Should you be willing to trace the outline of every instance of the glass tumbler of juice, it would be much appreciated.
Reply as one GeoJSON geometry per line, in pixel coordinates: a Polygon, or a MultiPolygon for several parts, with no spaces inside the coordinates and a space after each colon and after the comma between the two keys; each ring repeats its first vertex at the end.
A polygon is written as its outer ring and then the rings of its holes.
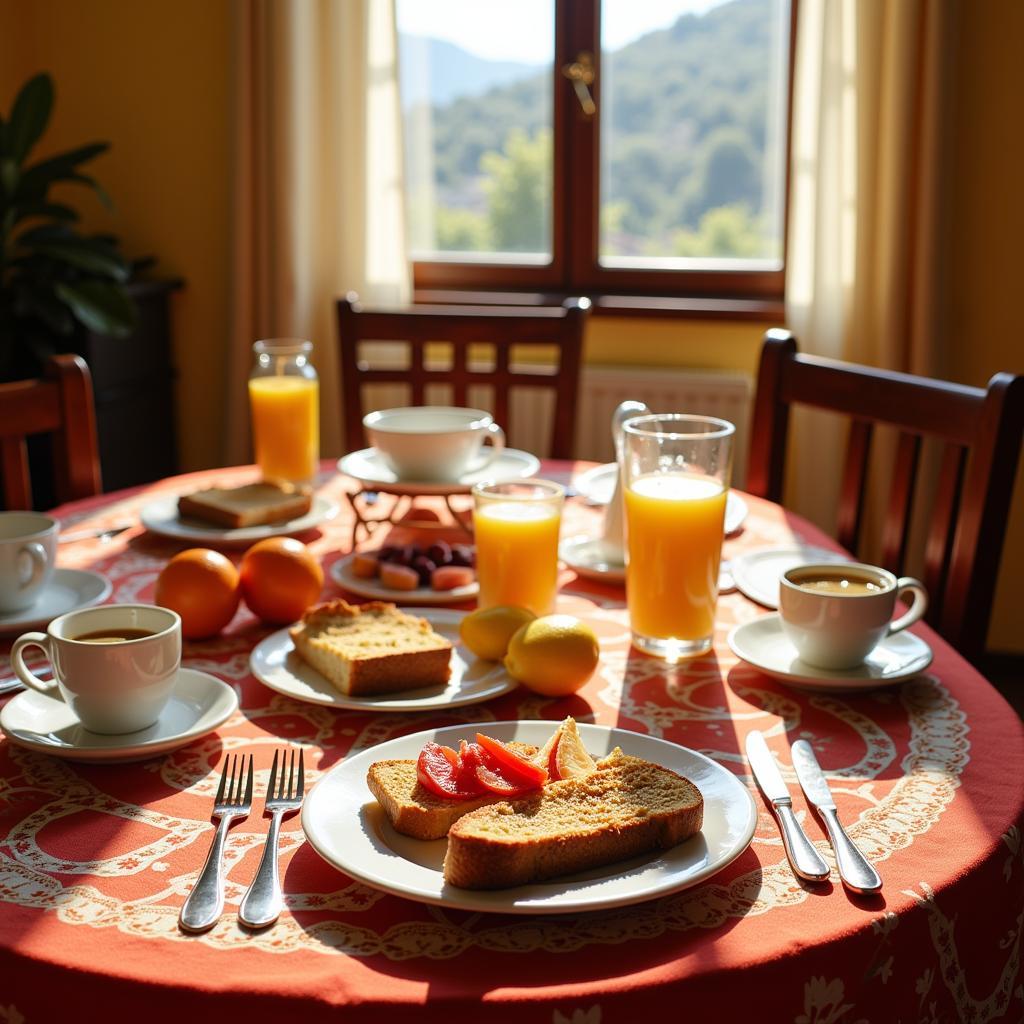
{"type": "Polygon", "coordinates": [[[551,613],[554,609],[557,586],[559,532],[565,491],[559,484],[541,480],[526,480],[508,483],[481,483],[473,487],[476,570],[480,588],[478,602],[480,608],[502,605],[513,605],[527,608],[539,616],[551,613]]]}
{"type": "Polygon", "coordinates": [[[703,416],[674,414],[641,416],[626,421],[623,428],[622,471],[626,524],[626,588],[633,643],[638,649],[673,663],[708,652],[712,645],[726,502],[730,479],[734,425],[726,421],[703,416]]]}
{"type": "Polygon", "coordinates": [[[248,381],[255,459],[265,479],[297,483],[310,483],[315,476],[319,457],[319,386],[317,374],[309,358],[312,348],[311,342],[297,339],[260,340],[254,344],[254,365],[248,381]]]}

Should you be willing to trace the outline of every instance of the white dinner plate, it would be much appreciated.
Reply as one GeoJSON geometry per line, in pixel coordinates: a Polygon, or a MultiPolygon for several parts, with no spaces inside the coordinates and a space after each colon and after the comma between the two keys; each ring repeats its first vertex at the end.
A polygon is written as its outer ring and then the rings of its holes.
{"type": "MultiPolygon", "coordinates": [[[[572,485],[578,494],[595,505],[607,505],[611,500],[614,493],[618,470],[618,463],[608,463],[593,467],[573,478],[572,485]]],[[[724,528],[725,535],[734,534],[740,529],[749,512],[748,503],[738,494],[730,490],[727,499],[724,528]]]]}
{"type": "Polygon", "coordinates": [[[196,670],[180,668],[172,694],[158,721],[147,729],[120,735],[105,735],[87,731],[63,701],[29,690],[18,694],[0,712],[0,727],[11,742],[34,751],[69,760],[88,762],[126,762],[144,760],[183,746],[212,731],[225,722],[238,708],[238,700],[234,689],[212,675],[196,670]]]}
{"type": "Polygon", "coordinates": [[[779,602],[779,581],[782,575],[790,569],[803,564],[845,562],[851,561],[851,557],[833,550],[803,545],[784,547],[761,548],[738,555],[731,560],[731,571],[737,588],[750,599],[770,609],[777,609],[779,602]]]}
{"type": "Polygon", "coordinates": [[[324,497],[314,496],[310,511],[303,516],[270,524],[238,528],[222,528],[198,519],[178,516],[178,495],[169,495],[150,502],[141,510],[140,517],[144,526],[153,533],[190,543],[220,546],[246,546],[270,537],[295,535],[312,529],[337,515],[338,506],[324,497]]]}
{"type": "Polygon", "coordinates": [[[447,495],[470,492],[473,485],[482,482],[506,482],[535,476],[540,467],[540,461],[533,454],[515,449],[505,448],[497,458],[482,468],[464,474],[452,482],[420,482],[401,480],[385,463],[376,448],[368,448],[348,454],[338,461],[339,472],[354,478],[368,490],[378,488],[395,495],[447,495]]]}
{"type": "Polygon", "coordinates": [[[475,580],[471,584],[445,591],[438,591],[428,587],[421,587],[408,591],[397,590],[384,586],[377,578],[369,579],[356,576],[351,567],[355,555],[351,554],[331,564],[329,572],[332,578],[338,585],[358,596],[400,604],[422,605],[443,604],[475,598],[479,592],[479,583],[475,580]]]}
{"type": "Polygon", "coordinates": [[[441,871],[448,840],[421,841],[396,833],[366,785],[366,772],[373,761],[416,758],[426,741],[431,740],[457,748],[459,739],[472,739],[478,730],[503,741],[516,740],[541,747],[558,725],[553,721],[534,721],[472,723],[425,731],[388,741],[346,758],[316,784],[303,805],[302,824],[306,837],[321,857],[344,873],[377,888],[412,900],[466,910],[524,914],[576,913],[641,902],[695,885],[725,867],[748,847],[758,818],[750,793],[734,774],[702,754],[666,741],[620,729],[581,723],[578,730],[589,752],[598,759],[619,745],[626,754],[645,758],[685,776],[695,784],[704,798],[703,830],[680,845],[580,873],[535,884],[494,891],[465,890],[446,885],[441,871]]]}
{"type": "Polygon", "coordinates": [[[250,669],[255,677],[275,691],[302,701],[341,708],[378,712],[403,712],[451,708],[480,702],[502,695],[518,686],[501,663],[478,659],[459,641],[459,624],[466,613],[450,609],[428,608],[405,608],[406,612],[427,619],[434,630],[452,642],[451,675],[447,686],[437,686],[372,696],[350,696],[343,694],[318,672],[306,663],[295,650],[287,628],[272,633],[254,648],[250,657],[250,669]]]}
{"type": "Polygon", "coordinates": [[[621,550],[615,551],[603,539],[581,535],[563,540],[559,546],[559,556],[566,565],[580,576],[606,583],[625,584],[626,568],[621,550]]]}
{"type": "Polygon", "coordinates": [[[923,639],[905,630],[884,638],[859,667],[846,670],[832,670],[815,667],[803,662],[783,631],[779,614],[770,614],[737,626],[729,633],[728,642],[734,654],[752,666],[795,688],[820,692],[865,690],[896,684],[918,675],[930,666],[933,656],[931,648],[923,639]]]}
{"type": "Polygon", "coordinates": [[[45,628],[53,619],[68,612],[100,603],[110,595],[112,587],[107,578],[94,571],[56,568],[50,581],[30,608],[19,611],[0,614],[0,635],[15,635],[28,630],[45,628]]]}

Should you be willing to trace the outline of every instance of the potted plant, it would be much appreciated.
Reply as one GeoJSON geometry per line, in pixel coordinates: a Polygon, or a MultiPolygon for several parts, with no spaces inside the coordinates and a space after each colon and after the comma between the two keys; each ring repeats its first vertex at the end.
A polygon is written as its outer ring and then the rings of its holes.
{"type": "Polygon", "coordinates": [[[60,182],[77,184],[93,190],[107,207],[111,202],[99,184],[80,168],[110,148],[107,142],[94,142],[30,163],[31,152],[47,128],[54,101],[53,80],[44,72],[30,79],[17,94],[7,119],[0,117],[0,381],[38,376],[43,362],[51,353],[73,349],[75,335],[85,329],[104,336],[125,336],[135,327],[136,309],[125,287],[133,269],[120,253],[118,238],[104,234],[85,234],[77,228],[78,211],[51,196],[51,189],[60,182]]]}

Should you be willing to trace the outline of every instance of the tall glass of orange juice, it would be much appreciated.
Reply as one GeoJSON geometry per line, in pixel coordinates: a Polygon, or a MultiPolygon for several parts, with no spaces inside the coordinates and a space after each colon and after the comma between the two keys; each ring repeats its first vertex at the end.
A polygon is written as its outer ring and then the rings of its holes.
{"type": "Polygon", "coordinates": [[[626,588],[633,643],[638,649],[671,662],[706,653],[712,646],[726,502],[730,479],[734,425],[712,417],[672,414],[643,416],[627,420],[623,427],[622,469],[626,525],[626,588]]]}
{"type": "Polygon", "coordinates": [[[264,478],[295,483],[310,483],[316,473],[319,456],[319,387],[317,374],[309,359],[312,348],[311,342],[297,339],[275,339],[256,342],[254,346],[255,363],[248,382],[255,457],[264,478]]]}
{"type": "Polygon", "coordinates": [[[476,570],[480,588],[478,602],[480,608],[502,605],[513,605],[527,608],[539,616],[551,613],[554,609],[557,586],[558,548],[564,488],[553,482],[538,479],[505,483],[480,483],[473,488],[476,555],[476,570]]]}

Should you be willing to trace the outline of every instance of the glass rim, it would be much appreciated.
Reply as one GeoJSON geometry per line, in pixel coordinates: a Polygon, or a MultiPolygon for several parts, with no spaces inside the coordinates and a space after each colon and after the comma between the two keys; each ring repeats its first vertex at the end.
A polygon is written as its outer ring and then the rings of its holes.
{"type": "Polygon", "coordinates": [[[258,355],[264,354],[271,355],[308,354],[313,351],[313,343],[307,339],[295,338],[271,338],[258,340],[253,345],[253,351],[258,355]]]}
{"type": "Polygon", "coordinates": [[[525,478],[514,480],[486,480],[478,482],[472,486],[471,492],[474,497],[483,497],[511,501],[520,501],[525,502],[542,500],[564,499],[567,487],[554,481],[545,480],[540,478],[525,478]],[[502,487],[535,487],[542,490],[547,488],[549,493],[545,495],[505,494],[488,492],[488,488],[500,488],[502,487]]]}
{"type": "Polygon", "coordinates": [[[623,424],[623,432],[637,436],[651,438],[660,438],[672,440],[709,440],[725,438],[734,434],[736,430],[735,424],[721,418],[697,414],[666,413],[668,414],[646,414],[627,419],[623,424]],[[700,432],[645,429],[642,425],[662,421],[695,422],[714,425],[715,429],[700,432]]]}

